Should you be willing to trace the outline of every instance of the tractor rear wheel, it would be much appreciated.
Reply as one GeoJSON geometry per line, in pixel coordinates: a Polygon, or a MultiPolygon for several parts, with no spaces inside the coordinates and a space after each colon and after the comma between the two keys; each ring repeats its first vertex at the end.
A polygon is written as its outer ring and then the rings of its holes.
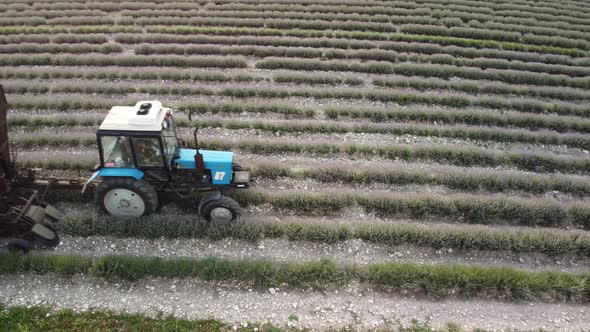
{"type": "Polygon", "coordinates": [[[216,226],[222,226],[227,225],[239,219],[241,214],[242,210],[239,204],[234,200],[226,196],[221,196],[221,198],[217,200],[213,200],[206,203],[201,207],[201,216],[205,219],[211,223],[216,226]]]}
{"type": "Polygon", "coordinates": [[[156,212],[158,205],[158,199],[157,192],[150,183],[142,180],[136,180],[132,178],[105,178],[97,188],[97,203],[103,211],[114,216],[138,216],[147,215],[156,212]]]}

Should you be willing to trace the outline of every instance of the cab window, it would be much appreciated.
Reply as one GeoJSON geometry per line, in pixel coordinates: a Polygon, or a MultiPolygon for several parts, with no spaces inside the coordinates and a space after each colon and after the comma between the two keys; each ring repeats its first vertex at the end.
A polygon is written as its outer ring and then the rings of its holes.
{"type": "Polygon", "coordinates": [[[133,160],[129,138],[124,136],[100,136],[102,152],[104,167],[115,168],[124,168],[133,167],[133,160]]]}
{"type": "Polygon", "coordinates": [[[157,167],[163,167],[163,162],[159,139],[155,137],[143,138],[139,138],[133,137],[133,146],[135,154],[136,160],[138,166],[157,167]]]}
{"type": "Polygon", "coordinates": [[[176,130],[174,121],[172,117],[167,117],[163,125],[162,136],[164,143],[165,154],[167,163],[171,162],[175,154],[178,143],[176,134],[176,130]]]}

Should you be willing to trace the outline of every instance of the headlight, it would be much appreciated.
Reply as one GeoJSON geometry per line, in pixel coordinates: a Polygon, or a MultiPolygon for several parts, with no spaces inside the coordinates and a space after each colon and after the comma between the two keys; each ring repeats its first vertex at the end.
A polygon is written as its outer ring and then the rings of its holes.
{"type": "Polygon", "coordinates": [[[248,171],[235,171],[234,174],[233,182],[238,183],[245,183],[249,182],[250,178],[250,176],[248,171]]]}

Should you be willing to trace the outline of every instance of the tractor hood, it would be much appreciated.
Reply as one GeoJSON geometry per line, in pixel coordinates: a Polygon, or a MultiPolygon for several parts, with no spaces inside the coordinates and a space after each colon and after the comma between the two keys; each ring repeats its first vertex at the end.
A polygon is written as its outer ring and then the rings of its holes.
{"type": "MultiPolygon", "coordinates": [[[[232,175],[233,152],[203,150],[199,150],[203,156],[205,169],[210,170],[211,171],[212,183],[217,185],[230,184],[232,175]]],[[[196,149],[180,149],[179,156],[177,160],[179,170],[180,169],[196,169],[194,157],[196,153],[196,149]]]]}

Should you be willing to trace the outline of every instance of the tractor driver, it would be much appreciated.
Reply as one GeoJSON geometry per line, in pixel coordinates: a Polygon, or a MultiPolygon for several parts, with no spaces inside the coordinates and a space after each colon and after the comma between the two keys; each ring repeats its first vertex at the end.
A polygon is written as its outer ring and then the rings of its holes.
{"type": "Polygon", "coordinates": [[[139,138],[134,140],[134,144],[137,161],[138,165],[145,166],[161,166],[162,160],[159,143],[156,138],[139,138]]]}

